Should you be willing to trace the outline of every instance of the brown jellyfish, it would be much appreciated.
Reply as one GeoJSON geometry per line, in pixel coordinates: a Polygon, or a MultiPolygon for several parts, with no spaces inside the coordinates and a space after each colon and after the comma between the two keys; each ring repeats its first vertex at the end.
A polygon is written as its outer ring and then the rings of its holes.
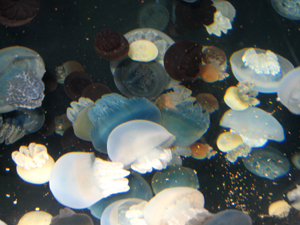
{"type": "Polygon", "coordinates": [[[93,83],[95,84],[91,84],[84,88],[84,90],[82,92],[81,97],[89,98],[90,99],[95,102],[97,100],[102,97],[102,95],[111,93],[111,91],[109,87],[103,84],[99,83],[93,83]]]}
{"type": "Polygon", "coordinates": [[[197,28],[203,25],[209,25],[213,23],[214,21],[214,14],[216,11],[216,7],[212,6],[213,2],[210,0],[200,0],[202,1],[197,1],[193,3],[189,3],[182,1],[178,1],[178,2],[175,9],[175,13],[177,21],[185,27],[187,28],[191,28],[192,29],[197,28]]]}
{"type": "Polygon", "coordinates": [[[202,63],[202,45],[194,41],[184,40],[185,41],[180,41],[173,44],[167,51],[164,57],[164,66],[169,76],[176,80],[183,81],[193,81],[198,78],[199,71],[199,67],[202,63]]]}
{"type": "Polygon", "coordinates": [[[218,101],[212,94],[208,93],[201,93],[197,95],[196,98],[197,103],[199,103],[204,111],[208,111],[210,114],[219,109],[219,105],[218,101]]]}
{"type": "Polygon", "coordinates": [[[1,0],[0,3],[0,24],[1,24],[5,26],[14,27],[23,25],[30,22],[36,15],[38,12],[40,7],[41,1],[42,0],[1,0]]]}
{"type": "Polygon", "coordinates": [[[213,149],[210,145],[201,143],[199,142],[195,142],[194,144],[190,145],[190,148],[192,152],[192,157],[196,159],[202,160],[207,158],[208,159],[209,159],[217,154],[217,151],[213,150],[213,149]]]}
{"type": "Polygon", "coordinates": [[[73,100],[78,100],[81,95],[84,88],[93,83],[93,78],[92,80],[91,76],[84,72],[74,72],[67,76],[64,82],[64,89],[67,95],[73,100]]]}
{"type": "Polygon", "coordinates": [[[129,44],[126,38],[121,34],[113,30],[105,29],[103,29],[103,30],[97,33],[94,42],[94,48],[97,54],[102,58],[107,60],[114,61],[119,60],[127,56],[129,49],[129,44]]]}

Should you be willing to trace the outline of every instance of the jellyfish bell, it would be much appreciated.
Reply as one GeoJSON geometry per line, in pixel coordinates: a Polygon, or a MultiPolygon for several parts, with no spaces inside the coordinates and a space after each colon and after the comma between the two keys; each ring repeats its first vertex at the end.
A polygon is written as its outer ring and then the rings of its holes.
{"type": "Polygon", "coordinates": [[[30,143],[29,147],[25,146],[21,146],[18,151],[14,151],[12,154],[12,159],[17,165],[17,172],[20,177],[27,182],[35,184],[43,184],[49,181],[51,172],[54,165],[54,161],[52,157],[47,153],[47,148],[43,145],[34,143],[30,143]]]}
{"type": "Polygon", "coordinates": [[[89,98],[90,99],[95,102],[97,100],[101,98],[104,94],[108,94],[112,92],[109,87],[101,83],[93,83],[84,88],[82,92],[81,97],[89,98]]]}
{"type": "Polygon", "coordinates": [[[239,225],[253,225],[252,220],[249,214],[243,212],[238,210],[230,209],[228,210],[224,210],[219,212],[215,214],[204,223],[204,225],[217,225],[215,224],[224,225],[230,224],[239,225]]]}
{"type": "Polygon", "coordinates": [[[204,111],[208,111],[210,114],[218,110],[219,110],[219,105],[218,101],[212,94],[208,93],[201,93],[197,95],[196,98],[197,103],[199,103],[204,111]]]}
{"type": "Polygon", "coordinates": [[[207,158],[208,159],[209,159],[217,154],[217,151],[213,150],[213,149],[210,145],[201,143],[199,142],[195,142],[195,143],[189,146],[189,147],[192,152],[191,156],[196,159],[202,160],[207,158]]]}
{"type": "Polygon", "coordinates": [[[52,224],[51,221],[52,217],[53,218],[51,214],[47,212],[43,211],[32,211],[25,213],[20,219],[18,222],[18,225],[25,225],[32,224],[43,225],[47,225],[52,224]]]}
{"type": "Polygon", "coordinates": [[[137,172],[142,173],[150,172],[154,169],[160,170],[166,168],[168,162],[170,162],[172,158],[171,150],[168,148],[175,142],[175,136],[168,132],[165,128],[158,124],[147,120],[132,120],[121,124],[114,129],[110,134],[107,141],[107,152],[110,159],[114,162],[121,162],[124,164],[125,168],[130,167],[137,172]]]}
{"type": "Polygon", "coordinates": [[[52,218],[51,223],[51,225],[63,225],[67,224],[78,225],[94,225],[93,221],[90,216],[84,213],[76,213],[72,210],[68,208],[64,208],[59,210],[59,215],[56,216],[52,218]]]}
{"type": "Polygon", "coordinates": [[[158,50],[155,44],[152,42],[148,40],[139,40],[132,42],[129,46],[129,50],[128,55],[132,60],[142,62],[148,62],[154,60],[155,60],[158,55],[158,50]]]}
{"type": "Polygon", "coordinates": [[[55,69],[57,80],[58,83],[63,84],[66,77],[73,72],[78,72],[76,71],[84,72],[84,69],[81,64],[76,61],[72,60],[71,60],[64,63],[60,66],[56,67],[55,69]]]}
{"type": "Polygon", "coordinates": [[[245,48],[232,54],[230,62],[233,73],[236,78],[239,82],[246,80],[254,84],[253,88],[259,92],[266,93],[273,93],[277,92],[279,84],[289,71],[293,69],[294,67],[288,60],[279,55],[275,54],[269,50],[265,50],[257,48],[245,48]]]}
{"type": "Polygon", "coordinates": [[[129,190],[128,181],[125,177],[129,175],[129,171],[123,170],[123,164],[119,162],[115,163],[106,161],[95,157],[93,153],[75,152],[70,152],[60,157],[56,162],[51,173],[49,183],[50,189],[53,195],[58,202],[70,208],[79,209],[87,208],[101,199],[115,193],[125,192],[129,190]]]}
{"type": "Polygon", "coordinates": [[[268,212],[270,216],[274,216],[276,217],[283,218],[287,217],[291,208],[291,206],[284,200],[279,200],[269,205],[268,212]]]}
{"type": "Polygon", "coordinates": [[[300,20],[300,18],[299,11],[300,7],[297,1],[293,0],[271,0],[272,5],[276,12],[282,16],[288,19],[293,20],[300,20]]]}

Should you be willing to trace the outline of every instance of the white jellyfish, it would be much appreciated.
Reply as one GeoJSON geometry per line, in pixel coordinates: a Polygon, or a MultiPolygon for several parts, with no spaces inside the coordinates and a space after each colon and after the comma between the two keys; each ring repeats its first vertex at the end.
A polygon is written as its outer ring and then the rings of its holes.
{"type": "Polygon", "coordinates": [[[274,217],[284,218],[288,216],[291,206],[284,200],[279,200],[275,202],[274,202],[269,206],[268,211],[270,216],[276,216],[274,217]]]}
{"type": "Polygon", "coordinates": [[[43,145],[34,143],[30,143],[29,147],[25,146],[20,146],[19,151],[13,151],[12,156],[13,161],[17,164],[17,172],[20,177],[27,182],[35,184],[43,184],[49,181],[50,176],[52,169],[54,165],[54,161],[52,157],[47,153],[47,148],[43,145]]]}
{"type": "Polygon", "coordinates": [[[129,190],[128,179],[124,178],[129,175],[130,171],[123,170],[123,164],[119,162],[109,162],[95,157],[93,153],[75,152],[71,152],[64,155],[58,159],[54,166],[51,174],[49,183],[51,192],[58,202],[68,207],[78,209],[87,208],[101,199],[116,193],[125,192],[129,190]]]}
{"type": "Polygon", "coordinates": [[[297,185],[297,188],[293,189],[293,190],[288,192],[287,195],[288,200],[292,202],[291,205],[294,208],[300,211],[300,186],[297,185]]]}
{"type": "Polygon", "coordinates": [[[20,218],[19,222],[18,220],[18,225],[27,225],[31,224],[40,225],[47,225],[51,224],[52,215],[47,212],[43,211],[31,211],[26,213],[20,218]]]}

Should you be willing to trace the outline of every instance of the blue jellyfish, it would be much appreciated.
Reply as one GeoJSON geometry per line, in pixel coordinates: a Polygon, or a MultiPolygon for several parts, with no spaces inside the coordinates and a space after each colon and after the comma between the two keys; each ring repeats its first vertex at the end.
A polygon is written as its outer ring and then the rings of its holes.
{"type": "Polygon", "coordinates": [[[95,107],[90,108],[88,111],[88,116],[90,120],[94,126],[90,134],[94,148],[103,153],[107,153],[107,146],[106,146],[108,137],[112,130],[119,125],[130,120],[141,119],[152,121],[157,123],[161,123],[161,114],[158,108],[151,102],[145,98],[127,98],[115,93],[111,93],[103,96],[95,102],[95,107]]]}
{"type": "Polygon", "coordinates": [[[0,142],[1,143],[5,142],[6,145],[12,144],[20,139],[25,135],[30,133],[34,133],[41,129],[44,123],[45,119],[45,115],[44,111],[40,108],[39,108],[32,110],[24,109],[20,110],[16,110],[14,111],[3,115],[4,119],[3,119],[2,125],[0,120],[0,142]]]}
{"type": "Polygon", "coordinates": [[[300,90],[299,86],[300,86],[300,70],[299,66],[298,68],[291,70],[283,79],[280,84],[278,88],[278,96],[281,103],[288,108],[288,110],[294,114],[300,115],[300,90]]]}
{"type": "Polygon", "coordinates": [[[216,214],[210,219],[203,224],[204,225],[216,225],[214,224],[223,225],[229,225],[227,224],[234,225],[252,225],[252,221],[251,217],[247,214],[241,211],[235,210],[225,210],[216,214]]]}
{"type": "Polygon", "coordinates": [[[39,54],[32,50],[25,47],[16,46],[5,48],[0,50],[0,61],[1,65],[0,72],[0,113],[4,113],[12,111],[18,108],[22,108],[33,109],[41,106],[44,96],[43,92],[45,88],[44,84],[41,80],[45,72],[45,66],[43,60],[39,54]]]}
{"type": "Polygon", "coordinates": [[[250,153],[248,157],[243,159],[244,164],[247,169],[251,172],[260,177],[265,178],[272,180],[274,180],[287,174],[290,170],[290,164],[287,158],[279,151],[271,147],[267,146],[263,148],[253,148],[252,152],[250,153]]]}
{"type": "Polygon", "coordinates": [[[273,8],[274,8],[277,13],[284,17],[288,19],[295,20],[300,20],[300,7],[299,0],[271,0],[273,8]]]}

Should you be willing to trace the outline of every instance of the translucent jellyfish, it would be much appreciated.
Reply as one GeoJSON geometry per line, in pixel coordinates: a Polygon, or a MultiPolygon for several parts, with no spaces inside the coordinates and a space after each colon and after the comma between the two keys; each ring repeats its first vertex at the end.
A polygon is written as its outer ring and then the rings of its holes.
{"type": "Polygon", "coordinates": [[[300,20],[300,7],[299,0],[271,0],[272,5],[276,12],[282,16],[288,19],[295,20],[300,20]]]}
{"type": "Polygon", "coordinates": [[[128,181],[125,177],[129,175],[130,172],[123,169],[124,165],[119,162],[109,162],[95,157],[93,153],[75,152],[70,152],[60,157],[56,162],[53,168],[50,176],[49,185],[51,191],[56,200],[63,205],[71,208],[80,209],[87,208],[101,199],[116,193],[125,192],[129,190],[128,181]]]}
{"type": "Polygon", "coordinates": [[[93,221],[90,216],[84,213],[76,213],[72,210],[68,208],[64,208],[59,210],[59,215],[56,216],[52,218],[51,223],[51,225],[94,225],[93,221]]]}
{"type": "Polygon", "coordinates": [[[47,225],[51,224],[52,215],[47,212],[43,211],[31,211],[26,213],[20,218],[19,222],[18,220],[18,225],[25,225],[32,224],[43,225],[47,225]]]}
{"type": "Polygon", "coordinates": [[[284,218],[288,216],[291,206],[284,200],[279,200],[275,202],[271,203],[268,209],[268,212],[270,216],[276,216],[274,217],[284,218]]]}
{"type": "Polygon", "coordinates": [[[100,219],[102,216],[103,211],[111,204],[121,199],[133,198],[137,198],[143,200],[149,201],[153,196],[153,193],[151,188],[147,181],[138,173],[131,171],[130,175],[128,177],[130,190],[126,192],[122,193],[115,194],[107,197],[107,198],[102,199],[88,208],[90,210],[92,215],[97,218],[100,219]]]}
{"type": "Polygon", "coordinates": [[[137,62],[130,59],[125,59],[116,67],[114,75],[114,80],[117,87],[121,93],[128,97],[144,97],[148,99],[153,100],[157,98],[166,88],[169,81],[169,77],[165,70],[161,64],[155,60],[147,63],[137,62]]]}
{"type": "Polygon", "coordinates": [[[296,209],[300,211],[300,186],[296,185],[298,186],[294,189],[288,192],[287,195],[288,200],[291,202],[291,206],[296,209]]]}
{"type": "Polygon", "coordinates": [[[41,129],[45,121],[45,115],[44,111],[40,108],[36,108],[38,109],[30,110],[24,109],[20,110],[16,110],[12,112],[3,115],[3,121],[1,125],[0,123],[0,143],[5,142],[6,146],[7,145],[11,144],[17,141],[27,134],[32,133],[34,133],[41,129]]]}
{"type": "Polygon", "coordinates": [[[217,140],[217,145],[220,150],[221,151],[227,154],[225,156],[227,160],[233,163],[237,161],[238,157],[247,157],[248,155],[251,151],[251,147],[245,143],[243,139],[239,134],[231,132],[225,132],[221,134],[220,134],[217,140]]]}
{"type": "Polygon", "coordinates": [[[43,92],[45,87],[43,81],[42,83],[42,78],[45,72],[45,67],[44,62],[40,55],[36,52],[28,48],[19,46],[15,46],[9,47],[0,50],[0,61],[2,66],[0,70],[0,113],[4,113],[12,111],[18,108],[22,108],[33,109],[41,106],[44,96],[43,92]]]}
{"type": "Polygon", "coordinates": [[[54,120],[55,122],[55,131],[58,135],[63,136],[64,132],[71,126],[72,126],[72,124],[69,119],[68,119],[66,114],[63,114],[59,116],[56,116],[54,120]]]}
{"type": "Polygon", "coordinates": [[[299,170],[300,170],[300,153],[296,153],[296,154],[292,156],[291,160],[295,167],[299,170]]]}
{"type": "Polygon", "coordinates": [[[63,84],[66,77],[73,72],[75,72],[79,71],[84,72],[84,69],[81,64],[73,60],[69,61],[68,61],[62,64],[62,66],[60,66],[56,67],[55,72],[56,72],[57,82],[61,84],[63,84]]]}
{"type": "Polygon", "coordinates": [[[77,103],[76,101],[71,102],[71,107],[67,107],[67,115],[68,119],[72,122],[73,129],[76,136],[81,139],[87,141],[91,141],[90,133],[94,126],[89,119],[87,113],[90,108],[95,106],[95,103],[91,100],[88,98],[86,98],[80,97],[77,103]]]}
{"type": "Polygon", "coordinates": [[[273,93],[277,92],[278,87],[282,79],[288,72],[295,67],[286,59],[281,56],[276,54],[269,50],[265,50],[257,48],[245,48],[238,51],[233,54],[230,59],[231,68],[234,75],[239,82],[246,80],[254,84],[254,89],[260,92],[265,93],[273,93]]]}
{"type": "Polygon", "coordinates": [[[201,143],[200,142],[196,142],[193,144],[189,146],[191,147],[189,147],[192,153],[191,154],[192,157],[196,159],[202,160],[203,159],[210,159],[217,154],[217,151],[213,150],[213,149],[210,145],[201,143]]]}
{"type": "MultiPolygon", "coordinates": [[[[126,212],[131,208],[129,207],[134,206],[140,204],[145,204],[146,202],[145,200],[136,198],[128,198],[120,200],[114,202],[107,207],[105,209],[101,217],[101,224],[109,225],[124,224],[134,224],[130,217],[127,215],[126,217],[126,212]]],[[[139,218],[134,221],[139,221],[139,218]]]]}
{"type": "Polygon", "coordinates": [[[248,157],[243,159],[244,164],[247,169],[251,172],[260,177],[265,178],[272,180],[274,180],[283,176],[287,174],[290,170],[290,164],[287,158],[279,151],[271,147],[267,146],[263,148],[253,148],[251,153],[250,153],[248,157]]]}
{"type": "Polygon", "coordinates": [[[204,198],[202,193],[196,189],[188,187],[174,187],[165,189],[153,197],[148,203],[130,207],[130,209],[126,213],[126,217],[132,216],[132,219],[137,219],[137,216],[142,222],[143,218],[144,220],[142,224],[154,225],[161,224],[187,224],[188,221],[196,218],[200,220],[198,216],[202,214],[206,219],[208,212],[204,208],[204,198]]]}
{"type": "Polygon", "coordinates": [[[299,77],[300,72],[300,68],[296,68],[296,69],[291,70],[282,80],[279,85],[278,90],[278,97],[281,103],[288,108],[288,110],[294,114],[300,115],[300,87],[299,89],[300,81],[300,75],[299,77]]]}
{"type": "Polygon", "coordinates": [[[167,167],[167,163],[171,161],[172,157],[170,146],[174,143],[175,137],[159,124],[145,120],[133,120],[121,124],[114,129],[110,134],[107,141],[107,152],[110,159],[114,162],[121,162],[124,164],[125,168],[130,167],[134,170],[140,173],[152,172],[153,169],[161,170],[167,167]]]}
{"type": "Polygon", "coordinates": [[[88,114],[89,120],[93,123],[94,127],[90,133],[93,145],[97,150],[103,153],[107,153],[107,139],[111,131],[120,124],[130,120],[137,119],[143,119],[152,121],[157,123],[161,123],[161,114],[158,108],[151,102],[145,98],[127,98],[115,93],[105,95],[100,99],[98,99],[95,103],[96,106],[89,109],[88,114]]]}
{"type": "Polygon", "coordinates": [[[143,28],[146,27],[153,28],[159,30],[164,30],[166,27],[169,21],[170,16],[168,11],[167,8],[160,4],[158,4],[150,3],[143,6],[139,11],[138,16],[138,20],[139,26],[143,28]]]}
{"type": "Polygon", "coordinates": [[[192,144],[202,137],[207,130],[209,126],[210,122],[209,113],[207,112],[203,113],[202,109],[200,104],[196,103],[195,105],[190,101],[183,101],[181,104],[177,104],[175,108],[168,108],[164,107],[162,113],[162,125],[171,133],[176,136],[176,141],[174,144],[178,146],[188,146],[192,144]]]}
{"type": "Polygon", "coordinates": [[[12,157],[13,161],[17,164],[17,172],[20,177],[27,182],[35,184],[43,184],[49,181],[51,172],[54,165],[54,161],[52,157],[47,153],[47,147],[41,144],[31,143],[27,146],[20,146],[19,151],[12,152],[12,157]]]}
{"type": "Polygon", "coordinates": [[[219,105],[218,101],[212,94],[208,93],[201,93],[197,95],[196,98],[197,103],[199,103],[204,111],[208,111],[210,114],[218,110],[219,110],[219,105]]]}
{"type": "Polygon", "coordinates": [[[233,86],[229,87],[226,91],[224,96],[224,100],[228,107],[229,107],[234,110],[244,110],[248,108],[250,106],[256,106],[260,104],[260,101],[256,98],[258,94],[258,91],[253,89],[254,85],[254,84],[247,81],[243,81],[238,83],[237,87],[233,86]]]}
{"type": "Polygon", "coordinates": [[[255,107],[251,107],[243,111],[236,111],[231,109],[225,112],[220,122],[221,127],[231,128],[239,134],[248,138],[257,140],[261,139],[268,140],[272,140],[280,142],[285,140],[284,130],[280,123],[270,114],[261,109],[255,107]]]}
{"type": "Polygon", "coordinates": [[[132,60],[140,62],[149,62],[155,60],[158,55],[158,50],[155,44],[152,42],[148,40],[139,40],[132,42],[129,47],[129,50],[128,55],[132,60]]]}
{"type": "Polygon", "coordinates": [[[214,216],[203,224],[206,225],[217,225],[215,224],[222,225],[252,225],[252,221],[251,217],[247,214],[241,211],[231,209],[229,210],[225,210],[213,215],[214,216]]]}
{"type": "Polygon", "coordinates": [[[197,189],[201,188],[200,187],[199,182],[196,171],[191,169],[190,168],[176,165],[172,165],[161,171],[157,171],[152,178],[151,184],[153,192],[157,194],[161,191],[167,188],[174,187],[189,187],[197,189]]]}

